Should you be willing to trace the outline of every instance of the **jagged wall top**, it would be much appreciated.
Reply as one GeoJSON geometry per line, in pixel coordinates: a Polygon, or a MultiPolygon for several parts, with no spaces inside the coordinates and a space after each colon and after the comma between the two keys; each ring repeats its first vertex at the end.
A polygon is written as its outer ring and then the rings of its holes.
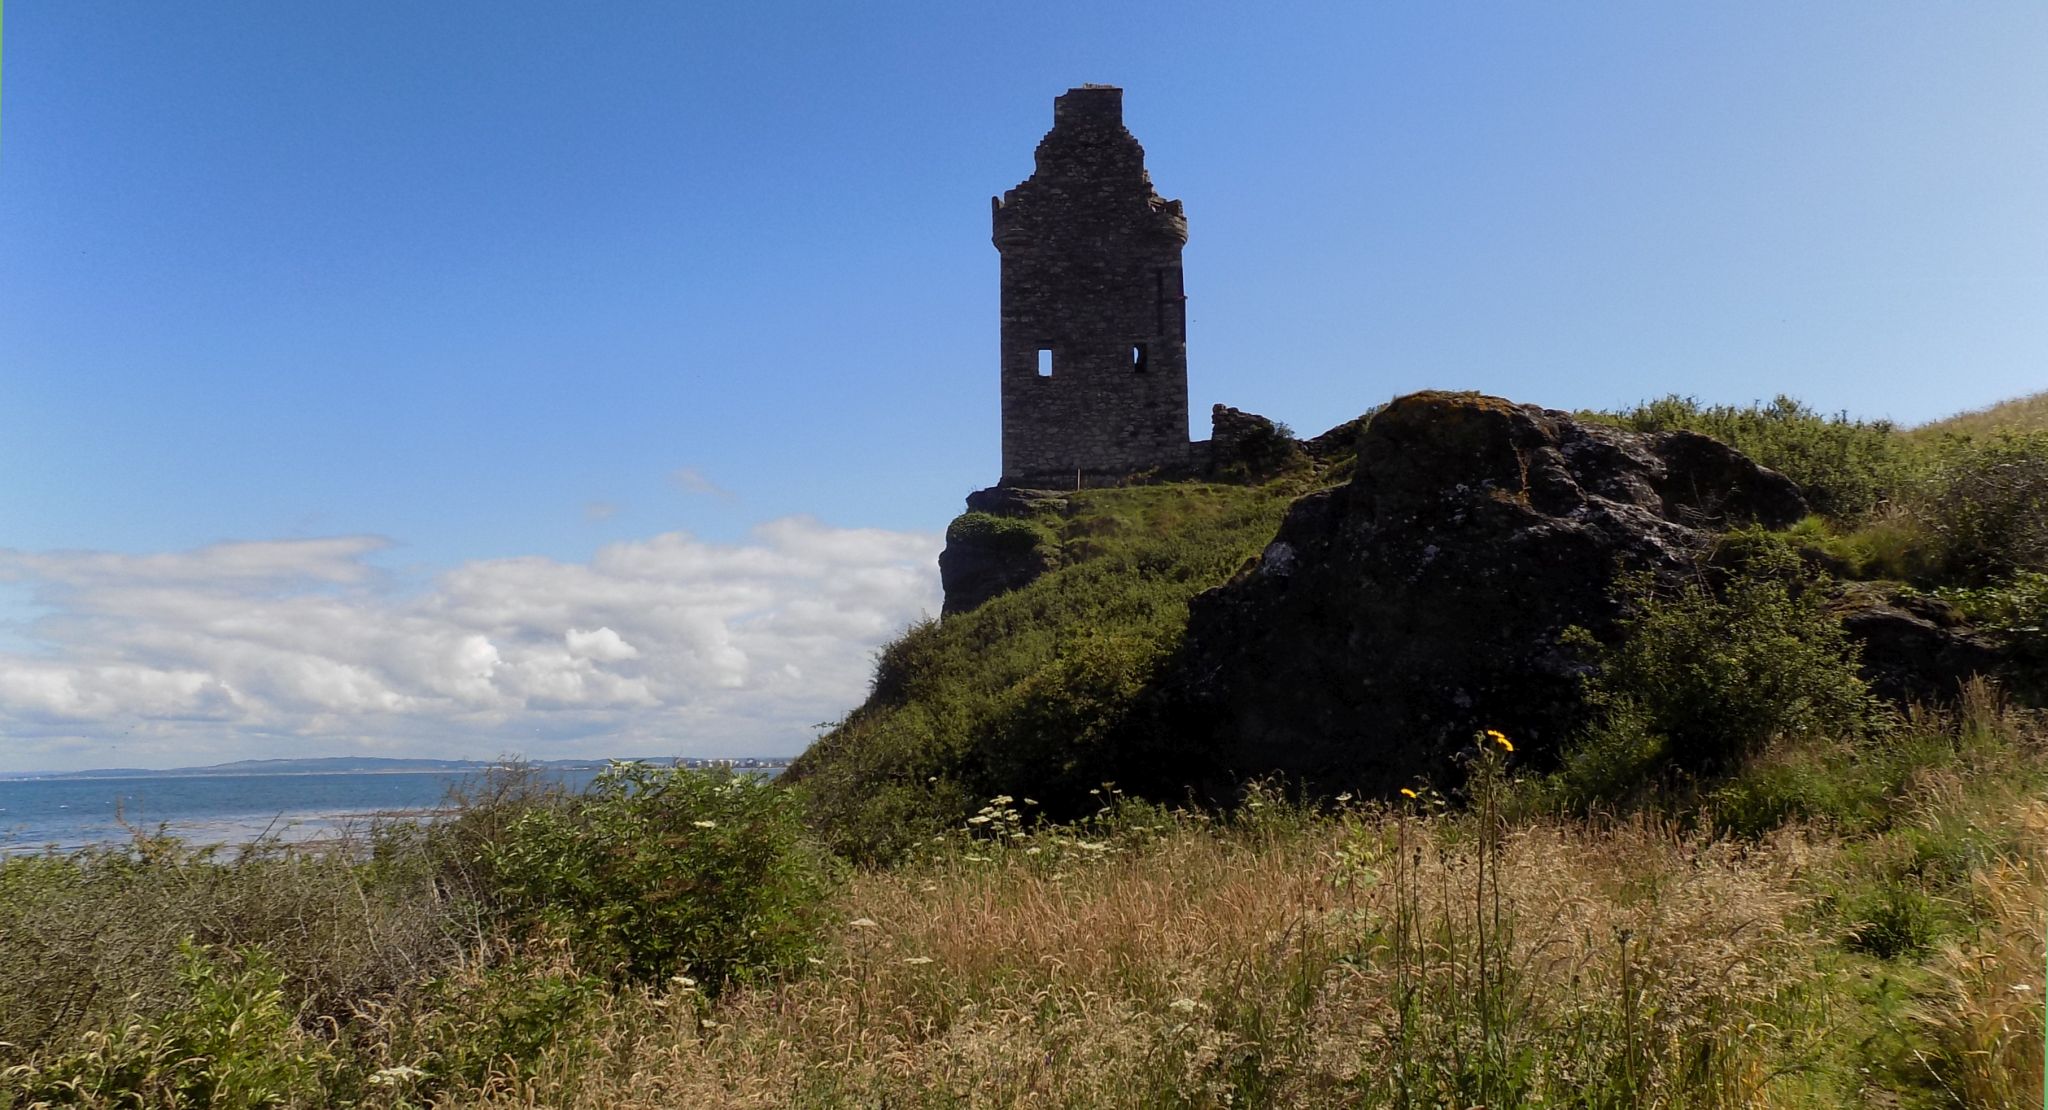
{"type": "Polygon", "coordinates": [[[1088,83],[1054,98],[1054,126],[1035,147],[1033,175],[992,202],[995,244],[1000,248],[1046,237],[1057,238],[1076,207],[1129,207],[1153,234],[1184,245],[1189,234],[1181,202],[1159,196],[1145,167],[1143,147],[1123,124],[1122,88],[1088,83]]]}

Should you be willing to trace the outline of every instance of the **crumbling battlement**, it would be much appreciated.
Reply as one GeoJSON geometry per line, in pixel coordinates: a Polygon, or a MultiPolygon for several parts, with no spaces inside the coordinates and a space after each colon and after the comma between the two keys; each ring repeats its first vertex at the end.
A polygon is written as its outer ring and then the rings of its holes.
{"type": "Polygon", "coordinates": [[[1054,127],[1037,146],[1032,177],[993,201],[993,240],[1001,255],[1002,484],[1009,485],[1089,485],[1146,470],[1185,470],[1189,465],[1185,306],[1180,259],[1188,228],[1179,202],[1162,198],[1153,189],[1140,144],[1122,124],[1122,89],[1088,84],[1055,98],[1054,127]]]}

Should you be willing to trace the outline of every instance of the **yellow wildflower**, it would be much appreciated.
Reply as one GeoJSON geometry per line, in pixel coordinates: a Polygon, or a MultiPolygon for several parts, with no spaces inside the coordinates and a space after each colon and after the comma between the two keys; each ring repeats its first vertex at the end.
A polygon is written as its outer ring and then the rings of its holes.
{"type": "Polygon", "coordinates": [[[1407,788],[1401,788],[1400,793],[1407,798],[1414,799],[1418,797],[1417,791],[1407,788]]]}
{"type": "Polygon", "coordinates": [[[1485,731],[1485,735],[1504,750],[1511,753],[1515,750],[1512,743],[1505,734],[1497,730],[1489,729],[1485,731]]]}

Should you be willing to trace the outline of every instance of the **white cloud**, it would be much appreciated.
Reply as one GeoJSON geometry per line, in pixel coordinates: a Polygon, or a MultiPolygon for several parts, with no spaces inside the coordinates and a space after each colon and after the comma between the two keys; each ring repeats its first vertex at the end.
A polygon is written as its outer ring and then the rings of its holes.
{"type": "Polygon", "coordinates": [[[641,655],[637,648],[623,640],[615,631],[607,626],[588,631],[572,628],[565,633],[565,642],[571,654],[583,658],[606,662],[637,658],[641,655]]]}
{"type": "Polygon", "coordinates": [[[841,715],[863,695],[874,648],[938,603],[934,535],[831,528],[807,517],[762,524],[745,543],[717,545],[677,532],[605,546],[585,564],[526,557],[469,562],[445,571],[422,593],[400,594],[369,559],[390,544],[376,537],[234,543],[163,554],[0,551],[0,582],[27,587],[41,613],[22,630],[37,649],[0,654],[0,769],[76,764],[205,762],[249,756],[398,750],[447,755],[784,754],[803,747],[815,722],[841,715]]]}
{"type": "Polygon", "coordinates": [[[669,473],[670,482],[685,493],[713,495],[724,498],[732,498],[732,493],[711,480],[695,467],[681,467],[669,473]]]}

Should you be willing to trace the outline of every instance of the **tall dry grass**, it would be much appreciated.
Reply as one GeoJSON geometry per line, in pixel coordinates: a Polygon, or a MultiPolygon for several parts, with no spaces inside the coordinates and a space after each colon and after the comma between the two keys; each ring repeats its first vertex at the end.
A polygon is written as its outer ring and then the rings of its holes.
{"type": "Polygon", "coordinates": [[[1920,1006],[1920,1016],[1931,1034],[1936,1049],[1924,1060],[1943,1088],[1965,1106],[2030,1106],[2042,1103],[2044,1038],[2044,934],[2048,934],[2048,802],[2037,799],[2025,803],[2016,823],[2027,838],[2024,852],[2002,857],[1972,875],[1972,890],[1982,907],[1983,926],[1975,935],[1944,945],[1935,960],[1935,987],[1920,1006]]]}
{"type": "Polygon", "coordinates": [[[1597,829],[1545,822],[1508,831],[1490,845],[1466,823],[1376,811],[1220,833],[1184,818],[1119,842],[1036,836],[857,879],[839,899],[844,920],[814,973],[795,983],[730,995],[713,1007],[685,985],[611,999],[582,1046],[560,1052],[561,1066],[476,1096],[486,1104],[597,1106],[918,1106],[1533,1105],[1770,1106],[1777,1084],[1811,1045],[1756,1033],[1804,1001],[1816,938],[1791,924],[1802,902],[1796,878],[1817,850],[1796,833],[1747,848],[1705,840],[1650,820],[1597,829]]]}
{"type": "Polygon", "coordinates": [[[1714,816],[1546,817],[1483,763],[1464,806],[1415,801],[1316,814],[1260,794],[1228,819],[1170,812],[1116,799],[1078,826],[1037,826],[1003,798],[896,868],[854,873],[826,898],[827,936],[797,973],[713,993],[681,976],[650,983],[606,977],[565,935],[496,933],[420,901],[449,878],[409,860],[401,836],[387,858],[253,858],[210,871],[188,856],[106,858],[102,874],[38,860],[10,863],[0,895],[0,1017],[0,1108],[68,1091],[67,1105],[135,1105],[135,1092],[178,1092],[183,1105],[670,1107],[1153,1107],[1157,1106],[2008,1107],[2039,1102],[2048,818],[2039,727],[1983,688],[1953,714],[1916,713],[1880,745],[1805,745],[1754,771],[1801,816],[1736,837],[1714,816]],[[127,979],[99,993],[78,1035],[29,1040],[61,1000],[104,968],[127,979]],[[281,1101],[221,1101],[221,1090],[282,1092],[281,1101]]]}

